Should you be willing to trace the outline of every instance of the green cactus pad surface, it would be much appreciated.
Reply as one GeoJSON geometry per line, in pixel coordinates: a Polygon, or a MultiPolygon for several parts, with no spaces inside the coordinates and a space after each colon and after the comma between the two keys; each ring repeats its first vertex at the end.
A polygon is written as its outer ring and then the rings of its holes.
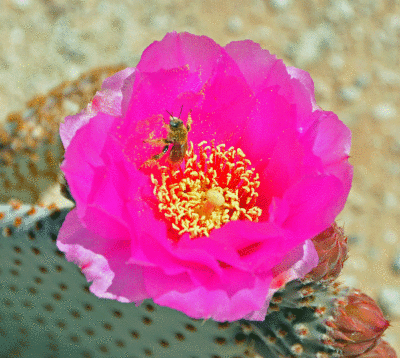
{"type": "Polygon", "coordinates": [[[255,343],[255,349],[261,356],[271,358],[291,357],[312,358],[326,358],[341,357],[340,352],[333,347],[329,334],[330,328],[324,323],[331,319],[336,306],[336,300],[348,291],[336,285],[329,285],[321,281],[317,282],[304,280],[293,280],[280,290],[276,292],[271,301],[266,318],[263,322],[241,320],[242,328],[255,343]]]}
{"type": "Polygon", "coordinates": [[[151,300],[147,300],[137,307],[132,303],[121,303],[116,301],[98,298],[89,291],[89,284],[77,266],[65,260],[62,252],[58,251],[55,242],[60,227],[68,211],[25,205],[0,205],[0,357],[82,358],[95,357],[137,357],[228,358],[253,356],[247,339],[238,323],[219,323],[212,321],[193,320],[180,312],[154,304],[151,300]]]}

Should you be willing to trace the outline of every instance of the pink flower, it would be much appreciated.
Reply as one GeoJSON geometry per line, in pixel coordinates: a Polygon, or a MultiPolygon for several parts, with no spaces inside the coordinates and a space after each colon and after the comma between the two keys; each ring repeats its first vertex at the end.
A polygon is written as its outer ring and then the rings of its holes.
{"type": "Polygon", "coordinates": [[[348,161],[351,132],[333,113],[321,110],[315,103],[313,83],[308,73],[284,64],[251,40],[234,42],[222,47],[209,38],[185,33],[168,33],[162,41],[153,43],[144,52],[136,68],[128,68],[107,79],[102,89],[83,112],[66,118],[59,131],[66,151],[62,168],[77,206],[69,213],[60,232],[57,243],[68,259],[81,267],[88,280],[94,280],[90,290],[98,296],[140,304],[143,299],[152,298],[155,303],[179,310],[194,318],[212,318],[218,321],[234,321],[242,318],[264,320],[271,295],[287,281],[303,276],[318,264],[318,256],[310,239],[330,226],[343,207],[351,186],[352,168],[348,161]],[[184,151],[184,136],[170,145],[163,158],[153,159],[168,143],[156,141],[174,130],[171,124],[179,122],[184,135],[188,130],[188,152],[182,162],[173,157],[184,151]],[[170,120],[168,112],[182,120],[170,120]]]}

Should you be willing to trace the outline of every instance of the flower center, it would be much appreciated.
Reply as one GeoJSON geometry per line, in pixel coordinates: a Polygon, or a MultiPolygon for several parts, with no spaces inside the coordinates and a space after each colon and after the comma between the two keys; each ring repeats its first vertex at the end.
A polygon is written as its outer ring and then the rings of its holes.
{"type": "Polygon", "coordinates": [[[208,142],[204,141],[197,145],[198,155],[194,151],[192,141],[185,157],[185,167],[177,170],[172,167],[160,166],[161,174],[158,181],[152,173],[151,178],[154,187],[154,193],[159,201],[159,210],[172,222],[172,227],[181,234],[188,232],[191,238],[203,236],[208,236],[211,230],[220,227],[230,221],[239,220],[248,220],[257,222],[262,210],[255,205],[258,194],[256,190],[260,185],[259,176],[251,166],[251,162],[246,158],[242,150],[231,147],[226,151],[225,144],[206,146],[208,142]]]}

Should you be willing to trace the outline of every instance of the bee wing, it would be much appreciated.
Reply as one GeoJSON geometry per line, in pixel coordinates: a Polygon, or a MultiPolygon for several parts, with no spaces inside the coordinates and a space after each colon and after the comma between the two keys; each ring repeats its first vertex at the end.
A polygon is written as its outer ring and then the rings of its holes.
{"type": "Polygon", "coordinates": [[[135,129],[130,135],[124,143],[123,151],[128,160],[134,163],[138,168],[150,158],[161,152],[165,143],[160,143],[160,145],[156,145],[158,139],[166,138],[167,132],[165,129],[165,124],[163,116],[161,114],[157,115],[154,115],[137,122],[135,129]]]}

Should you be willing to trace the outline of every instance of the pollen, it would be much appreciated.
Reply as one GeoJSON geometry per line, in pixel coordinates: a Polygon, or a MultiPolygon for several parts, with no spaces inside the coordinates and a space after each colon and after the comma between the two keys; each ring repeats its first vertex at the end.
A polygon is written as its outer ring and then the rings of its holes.
{"type": "Polygon", "coordinates": [[[230,221],[241,220],[257,221],[263,211],[256,204],[258,195],[257,189],[260,185],[259,176],[241,149],[232,147],[225,149],[225,143],[215,146],[213,141],[210,146],[205,140],[197,145],[195,151],[193,143],[190,143],[190,147],[185,156],[184,163],[179,169],[172,166],[160,166],[160,175],[151,175],[151,180],[154,185],[154,193],[159,202],[158,208],[171,223],[172,227],[181,235],[188,232],[192,239],[203,236],[208,236],[213,229],[219,228],[230,221]]]}

